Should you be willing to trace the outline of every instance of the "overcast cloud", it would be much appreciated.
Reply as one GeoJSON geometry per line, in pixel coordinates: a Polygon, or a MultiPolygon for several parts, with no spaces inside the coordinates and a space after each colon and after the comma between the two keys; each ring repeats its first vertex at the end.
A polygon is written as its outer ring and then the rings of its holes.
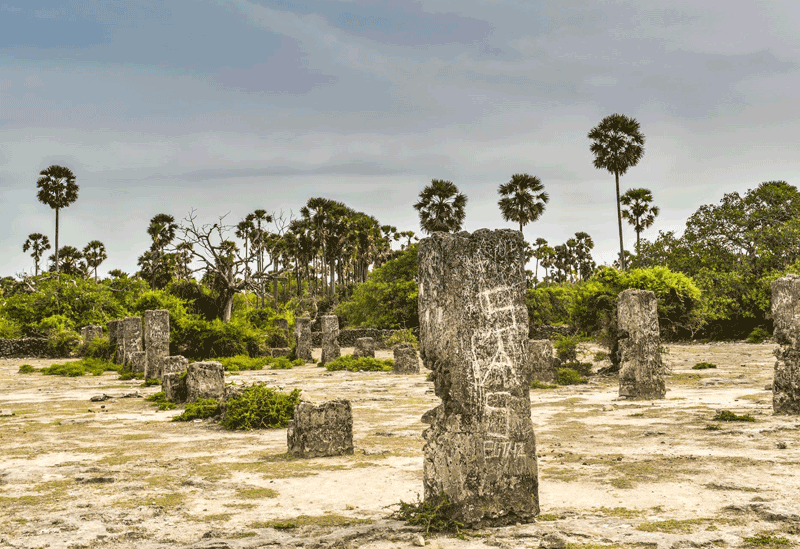
{"type": "MultiPolygon", "coordinates": [[[[95,0],[11,0],[0,4],[0,251],[2,276],[33,270],[33,260],[21,250],[28,233],[41,232],[54,238],[54,211],[35,200],[38,172],[54,163],[72,168],[80,188],[78,201],[61,213],[60,244],[80,247],[97,238],[106,244],[108,259],[99,270],[137,271],[136,260],[150,245],[146,230],[150,217],[163,211],[181,219],[193,208],[204,222],[226,213],[233,224],[256,208],[295,213],[314,195],[337,199],[400,229],[421,232],[413,202],[430,179],[450,179],[468,196],[465,229],[515,227],[501,219],[496,188],[517,172],[539,176],[551,198],[543,217],[523,231],[528,241],[544,236],[553,246],[584,230],[595,239],[595,261],[610,264],[617,252],[613,175],[593,168],[587,132],[604,117],[615,112],[637,118],[646,137],[644,158],[621,178],[621,188],[649,187],[662,213],[643,236],[653,239],[659,230],[683,230],[686,218],[699,207],[773,179],[800,184],[800,39],[796,31],[800,5],[796,0],[731,4],[720,0],[554,1],[452,0],[414,2],[221,0],[139,0],[130,3],[95,0]]],[[[626,248],[631,248],[636,234],[625,225],[626,248]]]]}

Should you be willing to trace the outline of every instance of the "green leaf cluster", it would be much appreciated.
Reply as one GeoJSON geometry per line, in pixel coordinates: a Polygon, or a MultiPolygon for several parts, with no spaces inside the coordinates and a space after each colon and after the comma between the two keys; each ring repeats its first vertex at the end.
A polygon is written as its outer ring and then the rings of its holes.
{"type": "Polygon", "coordinates": [[[219,415],[221,411],[220,403],[215,399],[199,399],[197,400],[186,404],[184,412],[172,419],[172,421],[191,421],[195,419],[204,419],[213,417],[219,415]]]}
{"type": "Polygon", "coordinates": [[[351,355],[343,355],[330,362],[325,364],[325,368],[329,371],[343,371],[345,370],[353,372],[364,371],[392,371],[394,363],[393,359],[379,359],[371,357],[361,357],[356,359],[351,355]]]}
{"type": "Polygon", "coordinates": [[[265,366],[271,369],[290,369],[295,366],[301,366],[305,362],[301,359],[290,360],[285,357],[271,357],[267,356],[257,357],[252,357],[245,355],[238,355],[231,357],[222,357],[211,359],[221,363],[226,371],[232,372],[236,372],[244,370],[262,370],[265,366]]]}
{"type": "Polygon", "coordinates": [[[585,384],[589,382],[575,370],[571,368],[558,368],[554,374],[554,382],[559,385],[568,385],[585,384]]]}
{"type": "Polygon", "coordinates": [[[77,361],[54,364],[40,370],[45,375],[51,375],[71,377],[77,377],[89,374],[96,376],[100,376],[106,371],[120,372],[121,366],[102,359],[88,357],[77,361]]]}
{"type": "Polygon", "coordinates": [[[245,389],[240,396],[227,401],[225,414],[221,422],[222,426],[229,430],[244,430],[274,428],[285,428],[293,417],[295,407],[300,403],[300,389],[295,389],[289,394],[260,385],[254,385],[245,389]]]}

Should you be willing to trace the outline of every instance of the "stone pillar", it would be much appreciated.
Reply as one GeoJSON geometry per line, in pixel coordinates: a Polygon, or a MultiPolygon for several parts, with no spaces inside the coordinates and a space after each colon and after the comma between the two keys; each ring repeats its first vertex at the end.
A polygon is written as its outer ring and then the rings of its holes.
{"type": "Polygon", "coordinates": [[[528,359],[533,379],[543,382],[552,382],[554,378],[556,363],[552,341],[547,338],[542,340],[528,340],[528,359]]]}
{"type": "Polygon", "coordinates": [[[224,370],[221,363],[214,361],[206,362],[195,362],[188,365],[188,373],[186,379],[187,402],[192,402],[198,399],[222,399],[224,392],[224,370]]]}
{"type": "Polygon", "coordinates": [[[337,358],[341,355],[338,339],[339,332],[338,317],[334,315],[325,315],[321,317],[322,345],[322,349],[321,360],[319,366],[324,367],[326,363],[330,362],[337,358]]]}
{"type": "Polygon", "coordinates": [[[393,346],[393,362],[394,360],[393,371],[396,374],[418,374],[420,371],[418,354],[416,349],[409,343],[404,343],[393,346]]]}
{"type": "Polygon", "coordinates": [[[538,476],[535,439],[530,411],[530,375],[526,357],[528,318],[525,300],[525,245],[520,231],[483,229],[472,233],[462,232],[455,234],[437,232],[419,242],[418,263],[420,350],[424,365],[432,371],[436,394],[443,402],[422,417],[431,426],[424,431],[424,499],[436,503],[444,496],[454,505],[448,513],[454,519],[474,527],[530,522],[539,511],[538,476]]]}
{"type": "Polygon", "coordinates": [[[771,283],[772,302],[771,309],[774,325],[774,338],[780,346],[775,350],[776,362],[774,368],[773,391],[773,410],[775,414],[800,415],[800,276],[790,274],[771,283]]]}
{"type": "Polygon", "coordinates": [[[112,361],[116,364],[122,364],[124,351],[122,344],[122,330],[121,328],[122,320],[112,320],[107,323],[107,325],[109,336],[109,341],[112,352],[112,361]]]}
{"type": "Polygon", "coordinates": [[[144,344],[146,355],[146,377],[149,379],[161,379],[162,369],[161,361],[169,355],[169,340],[170,336],[169,315],[169,310],[146,310],[144,314],[144,344]]]}
{"type": "Polygon", "coordinates": [[[177,404],[181,404],[187,402],[187,385],[186,380],[187,376],[183,374],[175,372],[164,373],[162,377],[162,390],[164,393],[165,399],[177,404]]]}
{"type": "Polygon", "coordinates": [[[647,400],[664,398],[666,392],[660,350],[660,337],[657,310],[657,299],[652,291],[629,289],[620,293],[618,299],[618,339],[620,363],[619,383],[620,383],[619,395],[626,398],[647,400]]]}
{"type": "Polygon", "coordinates": [[[143,350],[142,333],[142,321],[141,317],[126,317],[122,322],[121,326],[122,330],[123,364],[127,367],[130,362],[132,354],[143,350]]]}
{"type": "Polygon", "coordinates": [[[188,370],[188,360],[182,355],[165,356],[161,361],[161,372],[162,376],[168,373],[176,373],[181,374],[188,370]]]}
{"type": "Polygon", "coordinates": [[[102,337],[103,333],[103,329],[102,326],[96,325],[90,325],[81,328],[81,335],[83,339],[84,344],[87,344],[91,341],[96,338],[102,337]]]}
{"type": "Polygon", "coordinates": [[[146,375],[147,360],[146,359],[146,351],[137,351],[130,354],[130,358],[129,360],[128,367],[132,373],[141,373],[146,375]]]}
{"type": "Polygon", "coordinates": [[[357,338],[355,342],[355,346],[353,356],[354,358],[369,357],[375,358],[375,340],[370,337],[366,337],[362,338],[357,338]]]}
{"type": "Polygon", "coordinates": [[[295,407],[293,420],[289,422],[287,433],[287,440],[288,452],[295,456],[307,458],[353,454],[352,419],[351,403],[343,398],[322,403],[317,405],[307,401],[302,401],[295,407]]]}
{"type": "Polygon", "coordinates": [[[311,362],[312,358],[312,339],[310,325],[311,319],[308,317],[295,317],[295,332],[296,344],[295,353],[297,357],[307,362],[311,362]]]}

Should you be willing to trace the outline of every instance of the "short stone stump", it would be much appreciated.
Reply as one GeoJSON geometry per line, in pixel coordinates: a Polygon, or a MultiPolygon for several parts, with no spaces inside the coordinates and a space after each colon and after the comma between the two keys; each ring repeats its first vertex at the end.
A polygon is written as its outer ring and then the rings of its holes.
{"type": "Polygon", "coordinates": [[[394,358],[393,373],[402,375],[417,374],[420,372],[418,352],[411,344],[405,343],[397,345],[393,349],[393,360],[394,358]]]}
{"type": "Polygon", "coordinates": [[[186,380],[187,402],[192,402],[198,399],[222,399],[224,394],[224,368],[220,362],[212,361],[206,362],[197,362],[189,364],[188,367],[186,380]]]}
{"type": "Polygon", "coordinates": [[[291,356],[292,352],[291,348],[288,347],[284,348],[270,348],[270,356],[274,358],[283,357],[287,357],[287,358],[291,356]]]}
{"type": "Polygon", "coordinates": [[[316,405],[307,401],[302,401],[294,409],[294,419],[289,422],[287,433],[288,452],[292,455],[307,458],[353,454],[352,419],[351,403],[345,399],[337,399],[316,405]]]}
{"type": "Polygon", "coordinates": [[[147,356],[145,351],[137,351],[130,354],[129,366],[131,373],[140,373],[144,374],[146,369],[147,361],[147,356]]]}
{"type": "Polygon", "coordinates": [[[356,359],[364,357],[368,357],[375,358],[375,341],[372,337],[356,338],[353,356],[356,359]]]}
{"type": "Polygon", "coordinates": [[[186,378],[187,376],[185,372],[172,372],[163,374],[161,381],[162,390],[164,394],[165,399],[177,404],[181,404],[187,402],[186,378]]]}

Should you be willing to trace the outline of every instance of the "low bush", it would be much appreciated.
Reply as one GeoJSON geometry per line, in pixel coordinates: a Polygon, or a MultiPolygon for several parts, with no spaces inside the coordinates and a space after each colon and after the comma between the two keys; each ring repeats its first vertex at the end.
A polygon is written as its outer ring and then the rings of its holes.
{"type": "Polygon", "coordinates": [[[121,367],[106,360],[95,358],[85,358],[78,361],[56,364],[54,364],[41,370],[44,375],[55,375],[69,377],[77,377],[89,374],[96,376],[100,376],[106,371],[111,371],[118,372],[121,367]]]}
{"type": "Polygon", "coordinates": [[[577,335],[568,336],[558,335],[553,344],[558,358],[563,362],[577,361],[577,347],[580,342],[588,341],[588,338],[577,335]]]}
{"type": "Polygon", "coordinates": [[[221,407],[219,402],[214,399],[200,399],[186,404],[184,413],[174,417],[172,421],[190,421],[196,419],[204,419],[213,417],[219,415],[221,412],[221,407]]]}
{"type": "Polygon", "coordinates": [[[538,380],[534,379],[531,383],[530,387],[532,388],[530,389],[551,389],[559,387],[557,385],[549,384],[542,382],[538,380]]]}
{"type": "Polygon", "coordinates": [[[33,367],[32,365],[28,364],[24,364],[19,367],[18,373],[23,374],[28,374],[36,372],[40,370],[33,367]]]}
{"type": "Polygon", "coordinates": [[[716,369],[717,367],[716,365],[711,363],[705,362],[699,362],[701,363],[697,363],[691,368],[695,370],[712,369],[716,369]]]}
{"type": "Polygon", "coordinates": [[[771,335],[768,331],[761,327],[757,327],[752,330],[748,337],[747,336],[746,342],[752,344],[758,344],[763,342],[771,337],[771,335]]]}
{"type": "Polygon", "coordinates": [[[144,373],[134,373],[127,369],[124,368],[120,370],[120,375],[118,379],[121,381],[125,381],[134,379],[143,380],[144,378],[144,373]]]}
{"type": "Polygon", "coordinates": [[[247,370],[262,370],[265,366],[271,369],[290,369],[295,366],[303,365],[304,361],[301,359],[290,360],[285,357],[270,357],[266,356],[256,357],[250,357],[246,355],[238,355],[233,357],[221,357],[210,359],[220,362],[226,371],[231,372],[235,372],[247,370]]]}
{"type": "Polygon", "coordinates": [[[227,400],[225,413],[221,423],[227,430],[245,430],[269,428],[285,428],[293,417],[295,405],[299,404],[300,390],[296,388],[289,394],[260,385],[254,385],[244,390],[240,396],[227,400]]]}
{"type": "Polygon", "coordinates": [[[83,353],[84,357],[96,358],[110,361],[113,359],[115,350],[110,343],[108,337],[98,337],[93,339],[84,346],[83,353]]]}
{"type": "Polygon", "coordinates": [[[394,363],[392,359],[378,359],[370,357],[362,357],[357,359],[350,355],[344,355],[326,364],[325,367],[328,371],[338,371],[347,370],[352,372],[363,371],[392,371],[394,363]]]}
{"type": "Polygon", "coordinates": [[[559,385],[568,385],[585,384],[589,382],[575,370],[571,368],[558,368],[554,375],[554,381],[559,385]]]}
{"type": "Polygon", "coordinates": [[[151,378],[151,379],[144,380],[146,381],[141,385],[144,387],[148,387],[152,386],[161,385],[161,381],[158,379],[151,378]]]}
{"type": "Polygon", "coordinates": [[[713,419],[713,420],[718,421],[722,421],[731,422],[735,421],[746,422],[755,422],[755,418],[754,418],[748,414],[742,415],[738,415],[734,413],[727,410],[722,410],[717,412],[713,419]]]}
{"type": "Polygon", "coordinates": [[[166,399],[165,393],[161,391],[150,396],[145,398],[146,401],[151,402],[157,406],[160,411],[175,409],[177,406],[176,404],[166,399]]]}
{"type": "Polygon", "coordinates": [[[384,343],[386,347],[391,348],[396,345],[403,343],[410,343],[415,349],[418,348],[418,341],[412,329],[406,329],[404,330],[398,330],[388,338],[386,339],[384,343]]]}
{"type": "Polygon", "coordinates": [[[446,496],[442,496],[437,503],[430,500],[419,502],[413,504],[400,501],[398,510],[393,513],[390,517],[396,520],[405,521],[408,525],[424,527],[426,535],[432,532],[451,532],[463,538],[461,530],[465,525],[449,517],[453,505],[446,496]]]}

